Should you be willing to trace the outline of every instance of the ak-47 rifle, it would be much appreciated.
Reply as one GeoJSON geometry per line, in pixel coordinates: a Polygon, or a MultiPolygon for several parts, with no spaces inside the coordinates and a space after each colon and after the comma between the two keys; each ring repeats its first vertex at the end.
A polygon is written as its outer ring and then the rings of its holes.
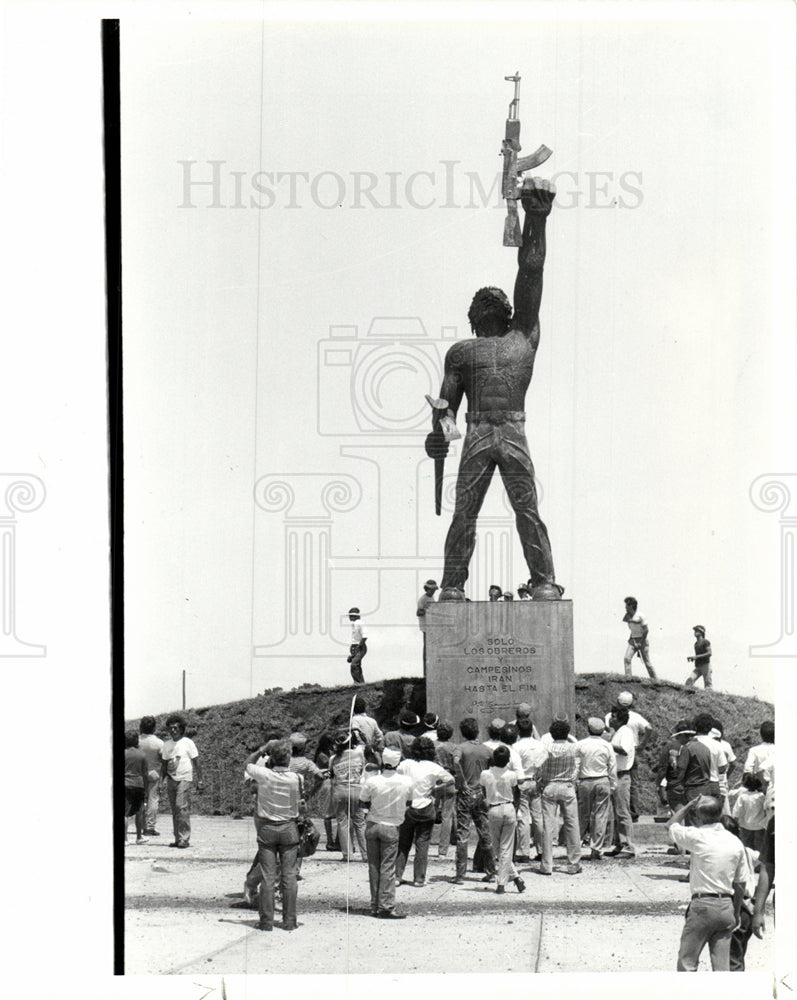
{"type": "Polygon", "coordinates": [[[507,203],[507,214],[504,225],[503,246],[520,247],[522,242],[521,231],[517,207],[522,182],[521,175],[526,171],[542,164],[552,155],[552,151],[543,144],[534,153],[519,159],[518,154],[522,148],[520,144],[520,121],[518,116],[520,77],[518,72],[511,76],[506,76],[505,80],[514,83],[514,97],[510,103],[501,154],[504,158],[502,185],[502,195],[507,203]]]}

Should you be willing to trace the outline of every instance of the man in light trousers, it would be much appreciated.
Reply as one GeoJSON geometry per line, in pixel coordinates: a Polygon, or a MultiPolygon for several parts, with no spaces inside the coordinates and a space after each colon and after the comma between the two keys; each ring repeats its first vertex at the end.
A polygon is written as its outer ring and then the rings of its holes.
{"type": "Polygon", "coordinates": [[[578,768],[575,745],[567,741],[570,729],[568,722],[556,720],[551,723],[550,732],[553,741],[548,749],[548,757],[540,769],[538,780],[542,788],[543,840],[543,856],[538,874],[551,875],[553,866],[553,842],[556,832],[558,814],[561,810],[566,843],[567,859],[567,874],[576,875],[582,871],[578,811],[575,784],[578,768]]]}
{"type": "Polygon", "coordinates": [[[406,915],[395,912],[396,866],[400,827],[412,798],[413,783],[410,778],[395,771],[402,759],[401,752],[394,748],[386,748],[382,755],[382,773],[367,776],[360,793],[360,806],[369,810],[366,821],[365,837],[366,841],[372,916],[384,919],[401,919],[406,915]]]}

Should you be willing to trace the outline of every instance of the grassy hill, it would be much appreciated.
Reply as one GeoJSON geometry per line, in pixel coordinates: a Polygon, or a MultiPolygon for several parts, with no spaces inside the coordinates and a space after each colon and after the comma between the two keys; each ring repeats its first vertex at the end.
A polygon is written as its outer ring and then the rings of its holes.
{"type": "MultiPolygon", "coordinates": [[[[242,782],[242,760],[268,738],[300,730],[308,736],[311,757],[320,735],[327,729],[337,729],[347,723],[353,694],[361,694],[383,730],[394,728],[397,717],[405,707],[421,714],[426,710],[424,681],[416,678],[404,678],[356,686],[325,688],[309,684],[286,692],[279,687],[247,700],[185,711],[187,734],[195,740],[202,759],[205,790],[194,796],[194,812],[210,814],[251,814],[252,794],[242,782]]],[[[575,736],[586,736],[586,719],[593,715],[603,716],[622,689],[634,694],[634,708],[650,721],[656,733],[640,756],[640,778],[643,789],[643,812],[654,813],[657,802],[652,768],[676,721],[707,711],[723,722],[725,735],[738,757],[736,772],[730,778],[731,787],[738,783],[747,749],[760,741],[758,728],[765,719],[774,719],[774,706],[758,699],[699,689],[691,692],[672,682],[625,678],[614,674],[580,674],[575,677],[576,701],[575,736]]],[[[166,713],[157,717],[159,735],[165,736],[166,713]]],[[[128,721],[125,729],[138,728],[138,719],[128,721]]]]}

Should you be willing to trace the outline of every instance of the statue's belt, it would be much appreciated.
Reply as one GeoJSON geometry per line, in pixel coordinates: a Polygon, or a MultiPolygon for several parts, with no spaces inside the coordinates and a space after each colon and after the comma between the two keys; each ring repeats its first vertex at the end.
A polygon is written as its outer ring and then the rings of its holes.
{"type": "Polygon", "coordinates": [[[520,422],[524,421],[526,415],[524,411],[492,410],[494,411],[471,411],[466,414],[466,420],[468,424],[486,423],[498,425],[510,422],[520,422]]]}

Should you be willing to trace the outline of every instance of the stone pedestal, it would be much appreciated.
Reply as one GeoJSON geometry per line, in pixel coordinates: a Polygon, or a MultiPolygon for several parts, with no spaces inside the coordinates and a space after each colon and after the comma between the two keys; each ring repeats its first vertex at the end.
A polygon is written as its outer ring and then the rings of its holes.
{"type": "Polygon", "coordinates": [[[459,737],[458,722],[470,714],[479,720],[482,738],[486,738],[487,724],[496,716],[513,721],[518,703],[527,702],[532,706],[532,717],[541,734],[547,730],[556,712],[566,712],[573,727],[575,704],[573,646],[573,614],[571,601],[517,601],[513,602],[439,602],[428,606],[426,615],[427,645],[426,701],[428,709],[455,724],[455,739],[459,737]]]}

